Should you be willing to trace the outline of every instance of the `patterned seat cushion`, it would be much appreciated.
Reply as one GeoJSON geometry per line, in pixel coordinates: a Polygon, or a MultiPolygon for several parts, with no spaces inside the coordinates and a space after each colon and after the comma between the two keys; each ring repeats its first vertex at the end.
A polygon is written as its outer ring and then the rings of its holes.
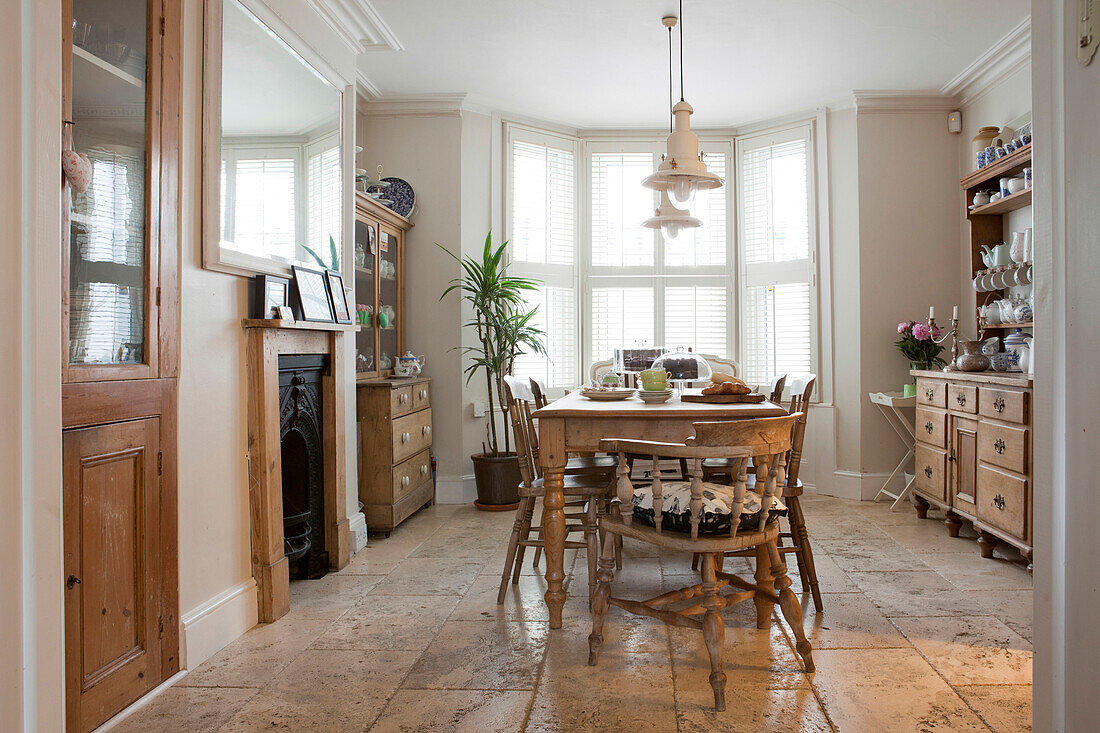
{"type": "MultiPolygon", "coordinates": [[[[703,482],[701,517],[698,530],[700,534],[730,534],[731,510],[734,503],[734,490],[732,486],[703,482]]],[[[662,484],[662,529],[690,533],[690,483],[685,481],[670,481],[662,484]]],[[[646,525],[655,526],[651,486],[635,488],[633,495],[633,516],[646,525]]],[[[757,527],[762,509],[761,496],[754,491],[746,491],[738,526],[739,531],[757,527]]],[[[786,507],[777,495],[768,516],[771,521],[787,513],[786,507]]]]}

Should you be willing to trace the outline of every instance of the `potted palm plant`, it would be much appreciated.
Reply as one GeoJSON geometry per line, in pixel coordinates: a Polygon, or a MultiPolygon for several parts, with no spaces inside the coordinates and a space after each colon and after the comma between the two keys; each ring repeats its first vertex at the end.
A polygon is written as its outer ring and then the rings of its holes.
{"type": "Polygon", "coordinates": [[[477,344],[461,348],[468,364],[465,369],[467,385],[479,372],[483,372],[488,395],[489,416],[482,453],[472,456],[478,497],[476,504],[479,508],[494,510],[513,508],[518,504],[518,486],[521,479],[517,454],[512,449],[506,420],[498,427],[498,407],[506,404],[504,377],[511,373],[516,357],[522,352],[545,353],[542,331],[531,323],[537,310],[529,307],[524,296],[526,292],[534,290],[540,283],[535,280],[507,275],[505,254],[508,241],[494,247],[490,232],[486,237],[480,259],[470,255],[460,257],[441,245],[436,244],[461,265],[463,275],[452,280],[441,296],[440,301],[454,291],[459,291],[462,300],[471,306],[473,318],[462,326],[476,330],[477,344]]]}

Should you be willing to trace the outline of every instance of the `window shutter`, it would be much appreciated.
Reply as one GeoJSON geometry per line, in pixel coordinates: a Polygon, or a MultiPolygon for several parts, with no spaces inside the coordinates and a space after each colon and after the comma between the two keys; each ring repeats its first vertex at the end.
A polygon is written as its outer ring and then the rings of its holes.
{"type": "Polygon", "coordinates": [[[647,153],[594,153],[591,157],[591,199],[592,203],[591,262],[596,267],[637,267],[654,265],[654,231],[642,226],[642,222],[653,215],[656,202],[655,192],[640,185],[642,179],[652,173],[655,167],[653,154],[647,153]]]}
{"type": "Polygon", "coordinates": [[[727,288],[718,286],[666,287],[664,293],[665,332],[664,347],[671,349],[682,346],[692,349],[696,352],[724,357],[728,357],[728,328],[729,300],[727,288]]]}
{"type": "Polygon", "coordinates": [[[513,261],[543,264],[573,265],[575,246],[574,183],[575,179],[574,154],[570,151],[515,140],[512,147],[512,201],[511,256],[513,261]]]}
{"type": "MultiPolygon", "coordinates": [[[[669,267],[707,267],[724,268],[727,264],[727,187],[697,192],[689,213],[704,222],[701,227],[684,231],[674,242],[665,242],[665,264],[669,267]]],[[[725,153],[703,153],[703,159],[709,171],[727,179],[725,153]]]]}
{"type": "Polygon", "coordinates": [[[812,372],[815,364],[813,250],[810,204],[810,138],[808,126],[776,136],[763,136],[739,142],[738,196],[741,205],[740,230],[742,297],[741,359],[746,381],[763,385],[776,374],[812,372]]]}
{"type": "Polygon", "coordinates": [[[531,323],[543,331],[547,355],[523,354],[518,356],[513,366],[513,375],[523,378],[538,377],[544,381],[549,388],[571,388],[577,385],[578,337],[576,326],[576,304],[573,288],[543,287],[536,292],[528,294],[527,299],[530,306],[539,308],[531,323]]]}
{"type": "Polygon", "coordinates": [[[275,255],[296,261],[295,158],[242,158],[235,160],[232,208],[233,232],[226,237],[234,242],[237,250],[249,253],[275,255]]]}
{"type": "Polygon", "coordinates": [[[310,156],[308,160],[308,239],[311,249],[328,262],[330,255],[329,236],[335,240],[339,251],[341,244],[341,185],[339,147],[336,146],[310,156]]]}
{"type": "Polygon", "coordinates": [[[592,357],[593,361],[613,358],[614,348],[629,347],[640,341],[652,346],[655,340],[654,325],[655,298],[653,287],[610,287],[606,288],[593,288],[590,324],[592,343],[592,357]]]}

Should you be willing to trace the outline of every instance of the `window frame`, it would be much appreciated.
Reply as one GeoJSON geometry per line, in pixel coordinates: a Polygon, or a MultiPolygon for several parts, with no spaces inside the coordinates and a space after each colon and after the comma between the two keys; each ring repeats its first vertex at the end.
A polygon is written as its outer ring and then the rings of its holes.
{"type": "MultiPolygon", "coordinates": [[[[817,167],[818,159],[815,120],[806,120],[736,137],[734,141],[734,170],[733,183],[737,215],[735,226],[737,275],[737,291],[738,313],[745,311],[745,298],[749,285],[786,284],[808,282],[810,333],[810,371],[818,375],[821,388],[816,391],[812,401],[821,402],[826,383],[822,376],[822,332],[820,258],[821,239],[818,224],[818,209],[821,201],[817,167]],[[745,152],[801,139],[806,142],[806,162],[808,255],[806,260],[752,265],[747,265],[744,260],[744,235],[743,230],[745,205],[741,174],[745,152]],[[750,275],[749,268],[759,269],[760,275],[750,275]]],[[[737,347],[738,361],[744,366],[747,360],[744,329],[740,329],[737,347]]]]}

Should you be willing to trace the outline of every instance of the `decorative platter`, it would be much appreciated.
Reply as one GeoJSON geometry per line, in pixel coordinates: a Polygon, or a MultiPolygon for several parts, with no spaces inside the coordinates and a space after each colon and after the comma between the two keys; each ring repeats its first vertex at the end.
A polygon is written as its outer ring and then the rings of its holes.
{"type": "Polygon", "coordinates": [[[598,401],[612,401],[623,400],[628,398],[635,394],[635,389],[618,388],[601,390],[589,389],[581,389],[582,396],[598,401]]]}
{"type": "Polygon", "coordinates": [[[390,184],[385,191],[385,195],[392,203],[386,206],[403,217],[408,217],[412,211],[415,204],[415,194],[411,186],[405,180],[395,177],[386,177],[381,180],[390,184]]]}
{"type": "Polygon", "coordinates": [[[716,403],[761,403],[766,400],[766,396],[758,393],[753,393],[740,395],[732,394],[713,394],[711,395],[686,393],[681,396],[681,400],[685,402],[716,403]]]}

